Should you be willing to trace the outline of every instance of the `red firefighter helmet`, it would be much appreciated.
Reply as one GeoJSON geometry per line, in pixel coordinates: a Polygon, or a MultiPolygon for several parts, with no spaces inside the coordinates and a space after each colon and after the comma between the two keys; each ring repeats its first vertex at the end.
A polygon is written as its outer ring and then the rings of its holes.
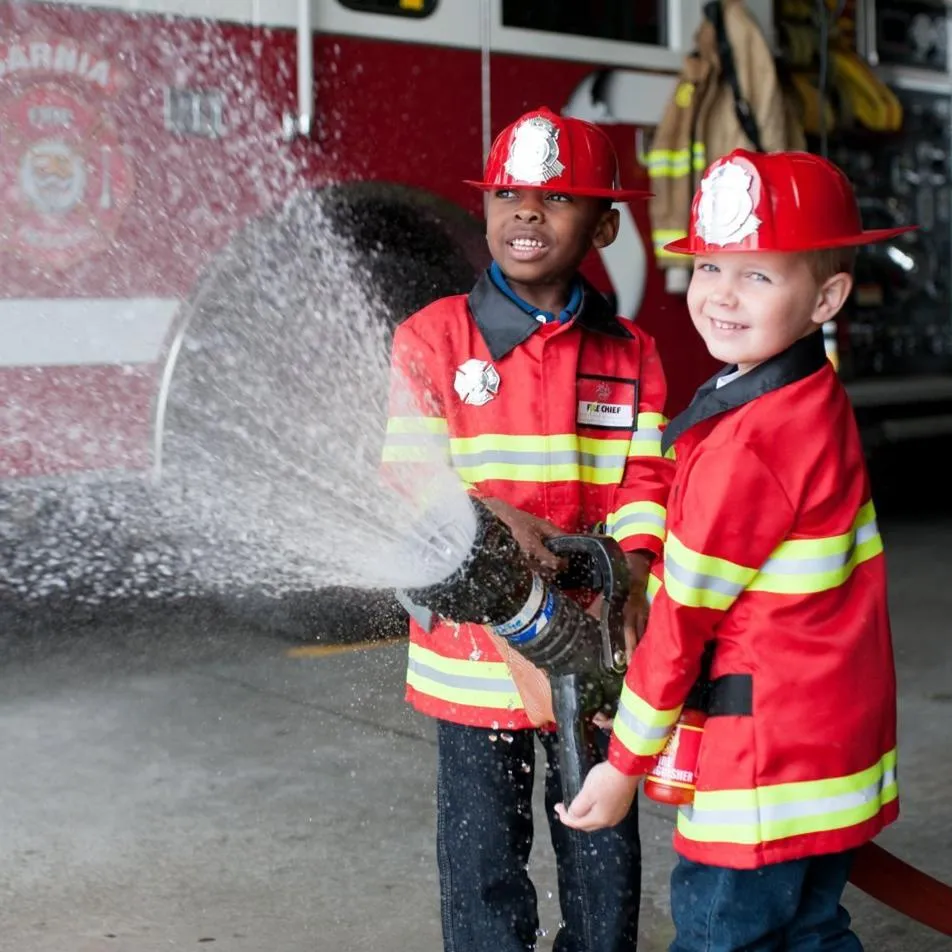
{"type": "Polygon", "coordinates": [[[618,158],[608,135],[596,125],[580,119],[558,115],[544,106],[524,115],[503,130],[495,140],[487,160],[483,182],[466,180],[468,184],[487,190],[507,188],[540,189],[574,195],[606,198],[619,201],[650,197],[650,192],[618,188],[618,158]]]}
{"type": "Polygon", "coordinates": [[[665,245],[667,251],[689,255],[741,251],[792,252],[861,245],[886,239],[916,229],[915,225],[864,230],[857,202],[850,182],[838,167],[822,157],[804,152],[759,153],[738,149],[712,163],[706,171],[692,203],[688,236],[665,245]]]}

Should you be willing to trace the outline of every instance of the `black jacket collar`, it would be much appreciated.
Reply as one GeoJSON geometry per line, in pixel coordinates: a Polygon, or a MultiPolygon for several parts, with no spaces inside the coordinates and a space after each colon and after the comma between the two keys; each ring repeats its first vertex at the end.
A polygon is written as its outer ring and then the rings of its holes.
{"type": "MultiPolygon", "coordinates": [[[[499,360],[530,337],[541,325],[498,289],[485,271],[480,277],[468,299],[469,308],[492,358],[499,360]]],[[[575,323],[584,329],[630,340],[634,336],[612,311],[606,299],[588,282],[581,278],[583,292],[582,301],[575,323]]]]}
{"type": "Polygon", "coordinates": [[[822,333],[816,331],[794,343],[784,351],[718,389],[717,380],[737,370],[736,365],[728,365],[719,371],[698,389],[690,405],[670,422],[662,435],[662,452],[666,452],[678,437],[697,424],[714,416],[739,407],[761,396],[807,377],[824,367],[827,361],[822,333]]]}

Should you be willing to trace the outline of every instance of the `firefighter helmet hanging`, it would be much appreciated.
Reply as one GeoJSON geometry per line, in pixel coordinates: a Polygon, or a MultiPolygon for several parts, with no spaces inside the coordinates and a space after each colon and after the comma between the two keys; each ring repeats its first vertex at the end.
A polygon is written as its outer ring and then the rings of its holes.
{"type": "Polygon", "coordinates": [[[822,157],[804,152],[758,153],[739,148],[715,162],[707,170],[693,199],[688,236],[665,245],[667,251],[680,254],[703,254],[730,251],[761,251],[792,252],[861,245],[886,239],[915,229],[914,225],[864,230],[854,192],[848,179],[838,167],[822,157]]]}
{"type": "Polygon", "coordinates": [[[547,108],[542,107],[524,115],[501,132],[494,142],[487,161],[483,180],[466,182],[484,190],[511,188],[538,189],[572,195],[596,197],[619,201],[650,197],[650,192],[619,188],[618,162],[612,142],[606,133],[596,125],[579,119],[558,115],[547,108]]]}

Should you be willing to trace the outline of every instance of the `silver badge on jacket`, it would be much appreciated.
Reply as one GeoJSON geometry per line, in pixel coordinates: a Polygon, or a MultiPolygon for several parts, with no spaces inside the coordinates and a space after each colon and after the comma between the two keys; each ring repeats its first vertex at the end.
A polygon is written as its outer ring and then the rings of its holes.
{"type": "Polygon", "coordinates": [[[455,373],[454,388],[459,396],[463,403],[474,406],[480,406],[484,405],[494,398],[498,392],[500,384],[500,377],[492,363],[472,357],[459,366],[455,373]]]}

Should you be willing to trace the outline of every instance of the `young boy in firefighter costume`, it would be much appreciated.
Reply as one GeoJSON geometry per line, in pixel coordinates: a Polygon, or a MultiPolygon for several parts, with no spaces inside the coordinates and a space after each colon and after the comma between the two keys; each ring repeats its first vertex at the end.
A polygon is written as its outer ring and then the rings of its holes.
{"type": "Polygon", "coordinates": [[[850,183],[836,167],[820,157],[798,152],[754,153],[739,150],[710,165],[693,202],[690,233],[670,250],[695,256],[688,303],[693,322],[712,355],[729,365],[699,389],[689,408],[671,422],[662,443],[676,446],[678,463],[668,508],[663,588],[655,597],[645,635],[633,656],[613,730],[609,762],[596,766],[573,804],[557,808],[566,824],[589,831],[616,824],[630,804],[639,776],[652,770],[698,674],[706,646],[713,647],[710,707],[701,742],[694,801],[679,812],[674,843],[680,858],[671,882],[671,905],[677,932],[670,952],[733,952],[737,950],[860,950],[840,902],[854,851],[896,818],[896,688],[886,596],[886,569],[858,429],[845,390],[825,357],[821,326],[838,313],[849,295],[854,247],[909,229],[863,231],[850,183]]]}
{"type": "MultiPolygon", "coordinates": [[[[585,255],[614,241],[620,218],[612,203],[646,196],[617,186],[617,160],[609,138],[595,125],[540,109],[525,115],[498,136],[488,158],[483,182],[471,182],[486,193],[487,241],[494,261],[469,294],[441,299],[412,316],[395,331],[393,366],[411,384],[424,419],[391,417],[383,461],[391,466],[432,451],[438,442],[464,484],[508,524],[525,552],[545,571],[559,566],[543,542],[556,534],[606,528],[626,550],[636,581],[625,618],[631,645],[645,609],[644,588],[648,565],[661,550],[664,516],[673,467],[659,450],[667,388],[654,341],[636,326],[616,316],[604,297],[577,273],[585,255]]],[[[527,952],[538,943],[536,894],[526,869],[533,837],[531,798],[537,735],[547,752],[546,798],[558,868],[563,925],[554,945],[561,952],[629,952],[636,948],[641,869],[636,809],[627,810],[618,827],[591,840],[560,825],[551,810],[561,797],[553,719],[546,679],[478,625],[453,626],[437,619],[430,629],[411,619],[407,699],[420,712],[438,718],[438,857],[445,948],[451,952],[527,952]]]]}

